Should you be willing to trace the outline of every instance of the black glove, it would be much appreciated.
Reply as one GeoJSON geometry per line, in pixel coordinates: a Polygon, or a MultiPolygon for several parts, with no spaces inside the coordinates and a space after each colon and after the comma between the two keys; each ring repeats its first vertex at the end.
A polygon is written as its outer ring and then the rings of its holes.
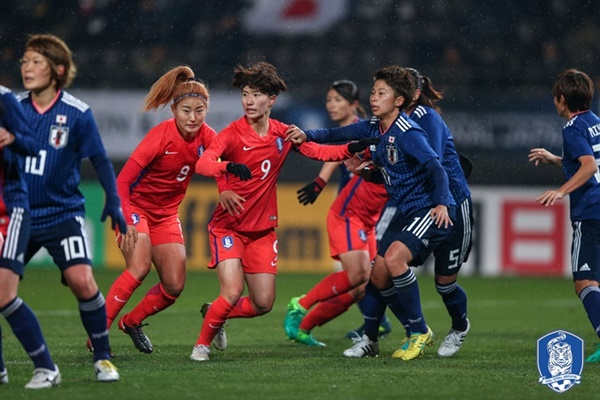
{"type": "Polygon", "coordinates": [[[471,174],[473,169],[473,165],[469,158],[459,153],[458,155],[459,155],[460,164],[465,176],[468,180],[471,174]]]}
{"type": "Polygon", "coordinates": [[[297,197],[300,203],[304,205],[313,204],[327,183],[321,178],[317,176],[317,178],[303,187],[297,191],[298,196],[297,197]]]}
{"type": "Polygon", "coordinates": [[[348,152],[351,153],[358,153],[366,149],[371,145],[375,145],[379,143],[381,139],[380,137],[372,137],[370,138],[363,138],[361,139],[357,142],[352,142],[348,144],[348,152]]]}
{"type": "Polygon", "coordinates": [[[228,172],[240,178],[240,180],[244,181],[248,180],[252,178],[251,172],[248,167],[244,164],[240,164],[229,162],[226,167],[227,172],[228,172]]]}

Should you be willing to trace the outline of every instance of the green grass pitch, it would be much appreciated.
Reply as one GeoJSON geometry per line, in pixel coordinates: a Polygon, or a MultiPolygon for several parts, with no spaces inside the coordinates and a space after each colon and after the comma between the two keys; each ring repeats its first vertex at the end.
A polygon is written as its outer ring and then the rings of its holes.
{"type": "MultiPolygon", "coordinates": [[[[389,358],[397,347],[402,333],[398,322],[393,320],[393,334],[380,342],[381,352],[379,358],[345,359],[341,353],[352,344],[343,336],[362,322],[356,307],[325,326],[314,330],[315,337],[328,344],[326,348],[308,348],[286,340],[282,326],[287,303],[292,296],[302,294],[323,276],[316,274],[279,274],[277,285],[277,299],[271,314],[250,320],[230,319],[228,329],[229,347],[226,352],[211,351],[211,361],[201,363],[188,360],[202,321],[198,311],[202,303],[213,300],[218,293],[216,273],[190,271],[185,291],[174,306],[147,320],[149,325],[144,328],[154,345],[154,353],[150,355],[139,353],[126,335],[113,326],[110,339],[121,378],[118,383],[104,384],[95,382],[91,354],[85,349],[85,334],[80,322],[75,299],[60,283],[58,269],[28,269],[19,293],[37,313],[53,356],[62,371],[63,381],[60,387],[41,391],[27,391],[22,387],[31,377],[32,365],[4,319],[0,320],[4,353],[11,383],[0,387],[0,399],[145,399],[504,399],[597,399],[600,385],[600,365],[586,364],[582,376],[582,382],[562,395],[537,382],[536,347],[537,338],[561,328],[585,339],[587,356],[594,350],[597,339],[573,290],[571,280],[532,278],[463,278],[459,280],[469,296],[469,313],[472,329],[460,352],[454,358],[442,359],[434,353],[449,327],[449,319],[430,276],[419,276],[424,313],[428,323],[436,334],[439,341],[419,359],[408,362],[389,358]]],[[[95,277],[105,295],[118,272],[98,270],[95,277]]],[[[153,272],[124,309],[129,310],[158,279],[153,272]]]]}

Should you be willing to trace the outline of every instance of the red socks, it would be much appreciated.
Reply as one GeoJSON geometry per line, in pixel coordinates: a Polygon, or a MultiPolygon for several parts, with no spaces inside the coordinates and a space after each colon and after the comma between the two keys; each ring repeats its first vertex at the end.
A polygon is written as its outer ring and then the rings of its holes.
{"type": "Polygon", "coordinates": [[[124,322],[129,326],[136,325],[140,325],[144,319],[165,309],[175,303],[176,298],[166,293],[161,283],[159,283],[150,289],[142,300],[132,311],[127,314],[124,322]]]}
{"type": "Polygon", "coordinates": [[[231,319],[232,318],[252,318],[257,316],[258,314],[253,308],[250,301],[249,296],[245,296],[240,298],[234,307],[229,314],[227,318],[231,319]]]}
{"type": "Polygon", "coordinates": [[[308,310],[318,302],[322,302],[339,295],[347,292],[353,288],[350,282],[347,270],[343,270],[329,275],[324,278],[318,283],[303,297],[299,300],[299,304],[307,310],[308,310]]]}
{"type": "Polygon", "coordinates": [[[220,295],[211,305],[204,319],[199,336],[195,345],[201,345],[210,346],[211,343],[215,335],[225,322],[234,306],[230,304],[220,295]]]}
{"type": "Polygon", "coordinates": [[[299,329],[306,331],[311,331],[314,327],[323,325],[348,310],[349,307],[356,301],[349,292],[347,292],[340,295],[320,303],[302,319],[299,329]]]}
{"type": "Polygon", "coordinates": [[[127,270],[124,270],[115,281],[110,288],[106,298],[107,327],[110,328],[114,320],[128,301],[134,292],[143,282],[138,280],[127,270]]]}

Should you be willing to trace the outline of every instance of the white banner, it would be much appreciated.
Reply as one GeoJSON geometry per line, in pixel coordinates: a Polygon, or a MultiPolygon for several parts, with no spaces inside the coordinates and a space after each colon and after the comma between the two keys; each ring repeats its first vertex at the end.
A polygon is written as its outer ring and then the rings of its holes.
{"type": "MultiPolygon", "coordinates": [[[[139,90],[70,90],[69,92],[88,104],[91,108],[99,128],[105,146],[109,155],[113,159],[125,159],[129,156],[145,134],[155,125],[165,119],[173,117],[169,104],[161,111],[142,113],[141,111],[147,91],[139,90]]],[[[218,132],[231,122],[243,116],[239,91],[236,89],[232,91],[211,91],[210,103],[206,122],[218,132]]]]}
{"type": "Polygon", "coordinates": [[[272,33],[286,35],[316,34],[329,30],[347,14],[348,8],[348,0],[284,0],[280,1],[266,0],[254,0],[253,4],[243,17],[243,27],[251,33],[267,34],[272,33]]]}

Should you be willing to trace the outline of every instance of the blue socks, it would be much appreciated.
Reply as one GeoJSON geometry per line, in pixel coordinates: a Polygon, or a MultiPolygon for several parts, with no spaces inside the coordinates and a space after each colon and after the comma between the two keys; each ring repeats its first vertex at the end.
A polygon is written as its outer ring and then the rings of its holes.
{"type": "Polygon", "coordinates": [[[596,286],[591,285],[586,287],[580,292],[579,296],[587,313],[589,319],[597,335],[600,337],[600,288],[596,286]]]}
{"type": "Polygon", "coordinates": [[[366,287],[366,293],[362,300],[362,304],[361,311],[363,312],[364,322],[364,334],[368,336],[371,341],[377,342],[378,340],[379,327],[385,311],[386,306],[385,302],[381,297],[377,289],[369,282],[366,287]]]}
{"type": "Polygon", "coordinates": [[[110,349],[107,324],[107,317],[105,305],[105,299],[99,290],[91,299],[83,301],[79,301],[80,316],[85,329],[90,339],[94,352],[94,362],[100,360],[110,360],[110,349]]]}
{"type": "Polygon", "coordinates": [[[436,291],[440,294],[450,316],[452,320],[452,328],[459,331],[465,331],[467,328],[467,296],[463,289],[455,281],[451,283],[444,285],[436,283],[436,291]]]}
{"type": "MultiPolygon", "coordinates": [[[[36,368],[44,368],[54,370],[55,366],[48,349],[38,321],[36,317],[29,307],[25,304],[21,298],[17,297],[0,310],[0,314],[4,316],[16,336],[31,359],[36,368]]],[[[4,366],[2,360],[2,368],[4,366]]]]}
{"type": "Polygon", "coordinates": [[[418,284],[415,276],[410,268],[406,272],[398,276],[392,278],[392,280],[396,289],[398,300],[404,309],[410,328],[411,333],[419,333],[423,334],[429,332],[425,322],[422,311],[418,284]]]}

